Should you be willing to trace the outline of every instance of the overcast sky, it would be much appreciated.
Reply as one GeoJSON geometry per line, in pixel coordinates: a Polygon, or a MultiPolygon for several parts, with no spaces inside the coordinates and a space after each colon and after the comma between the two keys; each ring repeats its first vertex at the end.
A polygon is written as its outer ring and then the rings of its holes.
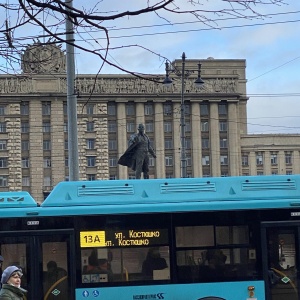
{"type": "MultiPolygon", "coordinates": [[[[166,57],[170,60],[179,59],[184,51],[188,59],[204,59],[211,57],[218,59],[246,59],[247,63],[246,75],[247,79],[247,92],[250,98],[248,102],[248,133],[300,133],[300,35],[300,0],[285,0],[286,4],[278,5],[257,5],[256,10],[267,17],[261,18],[243,19],[233,18],[225,14],[213,15],[203,14],[215,21],[207,26],[191,17],[162,13],[159,18],[155,13],[102,23],[110,27],[110,47],[120,47],[120,49],[109,51],[109,59],[121,67],[132,71],[150,74],[164,73],[164,60],[153,53],[166,57]],[[146,51],[142,47],[152,51],[146,51]],[[133,47],[123,47],[128,45],[133,47]]],[[[138,4],[141,8],[146,1],[136,0],[127,1],[113,0],[91,0],[83,2],[92,5],[97,2],[101,12],[124,11],[129,10],[138,4]]],[[[79,75],[83,73],[94,74],[99,70],[101,62],[97,57],[76,51],[76,71],[79,75]]],[[[98,32],[82,32],[81,36],[76,36],[77,42],[89,43],[91,50],[105,46],[105,41],[102,34],[98,32]],[[93,42],[92,38],[97,38],[97,43],[93,42]]],[[[203,0],[201,8],[205,10],[226,8],[224,1],[218,0],[209,1],[203,0]]],[[[122,73],[117,69],[105,65],[101,71],[102,74],[115,73],[122,73]]],[[[74,6],[84,3],[80,0],[74,0],[74,6]]],[[[179,0],[183,5],[187,5],[188,0],[179,0]]],[[[252,16],[250,10],[247,15],[252,16]]]]}

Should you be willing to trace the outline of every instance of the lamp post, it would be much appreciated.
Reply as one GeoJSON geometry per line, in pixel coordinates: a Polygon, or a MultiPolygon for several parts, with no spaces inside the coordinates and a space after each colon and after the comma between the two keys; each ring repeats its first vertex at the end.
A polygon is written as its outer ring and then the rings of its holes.
{"type": "MultiPolygon", "coordinates": [[[[163,82],[164,85],[169,86],[172,84],[172,79],[169,77],[170,73],[174,73],[181,78],[181,107],[180,114],[181,112],[180,119],[180,139],[181,143],[180,154],[180,162],[181,178],[187,178],[187,169],[186,146],[186,132],[185,125],[186,127],[185,118],[185,101],[184,97],[185,87],[185,80],[190,74],[194,72],[193,70],[185,70],[185,63],[186,57],[183,51],[182,58],[182,65],[181,72],[175,67],[171,69],[168,62],[166,62],[166,76],[163,82]]],[[[198,87],[202,87],[204,83],[200,76],[201,72],[201,65],[202,64],[198,63],[198,75],[196,81],[193,83],[198,87]]]]}

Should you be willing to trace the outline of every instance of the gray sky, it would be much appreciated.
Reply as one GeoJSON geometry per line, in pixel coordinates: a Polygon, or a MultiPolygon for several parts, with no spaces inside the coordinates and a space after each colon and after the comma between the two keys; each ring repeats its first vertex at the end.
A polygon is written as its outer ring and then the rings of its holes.
{"type": "MultiPolygon", "coordinates": [[[[115,64],[132,71],[150,74],[164,73],[164,59],[154,54],[158,54],[171,60],[181,57],[182,52],[186,53],[187,59],[204,59],[211,57],[218,59],[246,59],[247,63],[246,75],[248,80],[247,85],[247,92],[250,98],[248,105],[248,133],[300,133],[300,46],[299,30],[300,20],[300,0],[287,0],[281,5],[257,5],[256,10],[267,17],[261,18],[250,18],[246,19],[233,17],[225,14],[203,14],[211,19],[209,26],[197,21],[190,16],[174,15],[163,13],[159,16],[153,13],[145,15],[107,22],[102,24],[110,27],[110,47],[120,47],[109,52],[109,57],[115,64]]],[[[142,8],[146,1],[136,0],[127,1],[111,0],[98,1],[94,0],[83,2],[79,0],[74,0],[74,5],[93,5],[98,3],[99,13],[106,12],[112,13],[129,10],[137,5],[142,8]]],[[[77,51],[76,56],[76,72],[80,74],[84,73],[93,74],[98,73],[101,62],[97,57],[77,51]]],[[[105,47],[104,33],[98,32],[82,31],[80,36],[76,36],[76,40],[89,46],[91,50],[105,47]]],[[[224,2],[220,0],[202,1],[202,10],[226,8],[224,2]]],[[[121,73],[118,69],[105,65],[100,73],[121,73]]],[[[188,0],[179,0],[182,4],[188,8],[188,0]]],[[[13,21],[14,16],[8,15],[8,20],[13,21]]],[[[250,10],[247,15],[252,16],[250,10]]],[[[50,19],[45,16],[45,21],[50,19]]],[[[23,29],[29,32],[29,28],[23,29]]]]}

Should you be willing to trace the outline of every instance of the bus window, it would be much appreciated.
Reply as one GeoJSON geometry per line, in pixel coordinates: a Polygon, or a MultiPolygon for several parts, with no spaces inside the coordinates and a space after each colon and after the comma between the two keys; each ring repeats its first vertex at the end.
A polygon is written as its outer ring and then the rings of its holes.
{"type": "Polygon", "coordinates": [[[144,248],[140,247],[136,248],[104,248],[82,249],[81,253],[82,265],[82,283],[107,282],[120,282],[146,280],[169,280],[170,276],[169,265],[170,265],[169,252],[169,246],[162,246],[160,247],[150,247],[144,248]]]}
{"type": "Polygon", "coordinates": [[[249,230],[248,226],[186,226],[184,227],[176,227],[175,231],[176,237],[176,254],[178,278],[179,282],[207,282],[233,280],[243,280],[253,278],[256,273],[256,249],[249,244],[249,230]]]}

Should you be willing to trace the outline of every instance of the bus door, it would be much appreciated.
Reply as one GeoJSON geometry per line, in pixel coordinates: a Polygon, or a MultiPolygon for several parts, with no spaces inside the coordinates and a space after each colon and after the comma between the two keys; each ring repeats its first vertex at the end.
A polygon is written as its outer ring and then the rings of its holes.
{"type": "Polygon", "coordinates": [[[28,291],[26,300],[50,300],[54,299],[58,300],[75,299],[74,294],[74,276],[70,275],[75,273],[74,268],[74,255],[72,246],[74,237],[72,230],[59,230],[51,231],[44,230],[40,231],[25,231],[0,232],[0,253],[4,258],[4,262],[2,268],[2,272],[7,266],[14,265],[21,268],[23,272],[21,286],[28,291]]]}
{"type": "Polygon", "coordinates": [[[262,223],[262,248],[264,276],[266,287],[267,300],[300,300],[300,294],[299,287],[300,289],[299,272],[300,268],[299,251],[300,223],[280,222],[275,223],[262,223]]]}

